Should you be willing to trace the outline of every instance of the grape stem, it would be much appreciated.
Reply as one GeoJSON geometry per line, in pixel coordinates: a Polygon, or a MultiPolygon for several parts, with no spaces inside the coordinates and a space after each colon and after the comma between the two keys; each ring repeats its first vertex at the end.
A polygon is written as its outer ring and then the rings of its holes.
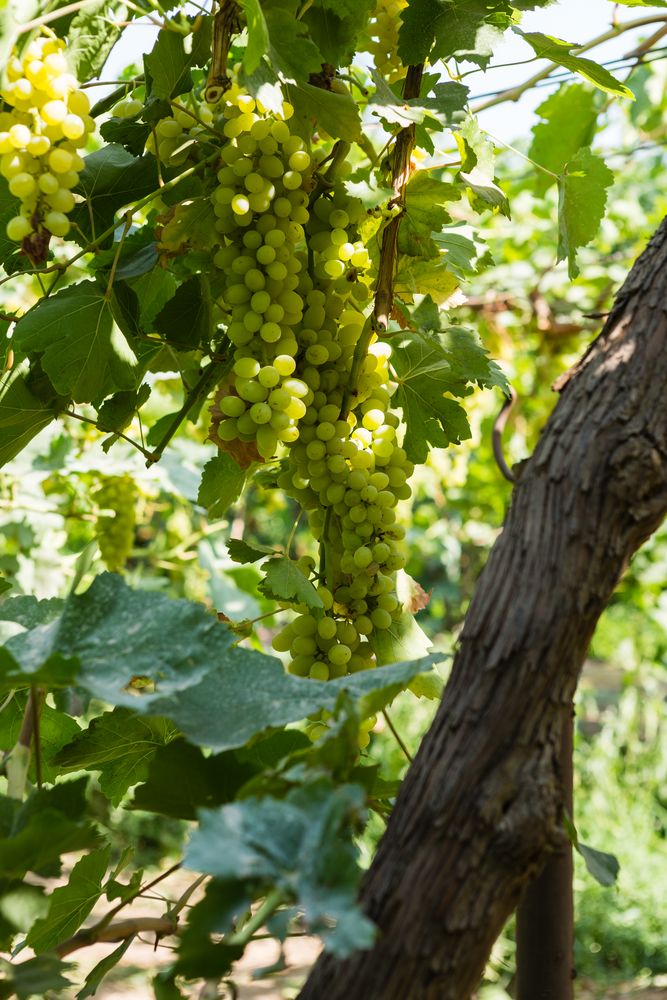
{"type": "Polygon", "coordinates": [[[403,753],[410,764],[412,764],[414,759],[391,719],[386,709],[383,709],[382,714],[390,730],[403,753]]]}
{"type": "MultiPolygon", "coordinates": [[[[402,216],[405,210],[405,195],[410,173],[410,162],[416,134],[415,125],[411,124],[400,131],[396,138],[393,155],[392,178],[393,197],[389,203],[389,208],[397,207],[401,210],[390,219],[383,232],[375,299],[374,318],[376,329],[383,332],[388,329],[393,302],[393,289],[397,252],[398,233],[402,216]]],[[[403,93],[404,101],[419,97],[424,67],[423,64],[408,66],[403,93]]]]}

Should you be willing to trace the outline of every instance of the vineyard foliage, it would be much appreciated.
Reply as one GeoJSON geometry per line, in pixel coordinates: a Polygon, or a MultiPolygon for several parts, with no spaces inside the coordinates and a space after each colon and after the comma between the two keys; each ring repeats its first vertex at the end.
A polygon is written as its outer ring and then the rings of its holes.
{"type": "MultiPolygon", "coordinates": [[[[650,45],[617,71],[582,55],[582,44],[529,29],[552,0],[358,0],[225,0],[212,9],[151,2],[39,6],[30,1],[0,7],[3,76],[0,93],[0,331],[0,455],[3,510],[25,502],[34,519],[4,522],[0,585],[0,733],[5,751],[0,789],[0,948],[13,957],[3,963],[0,996],[42,996],[68,988],[90,997],[141,932],[174,945],[151,982],[157,1000],[190,996],[194,983],[226,981],[256,935],[316,934],[338,956],[372,946],[375,930],[356,902],[361,864],[359,838],[370,816],[384,822],[397,792],[396,772],[372,754],[377,732],[394,732],[391,706],[401,691],[415,706],[439,696],[453,638],[486,542],[500,520],[507,495],[484,443],[477,458],[463,447],[510,390],[505,370],[528,398],[523,418],[536,429],[547,405],[536,390],[591,333],[660,205],[651,180],[663,167],[650,151],[663,140],[661,70],[652,66],[650,45]],[[141,916],[142,860],[123,835],[143,815],[160,820],[156,862],[172,858],[192,875],[191,886],[158,917],[141,916]],[[527,147],[505,153],[496,177],[497,144],[475,113],[545,82],[552,84],[527,147]],[[517,66],[516,91],[476,102],[495,48],[511,31],[540,68],[531,80],[517,66]],[[645,147],[642,231],[630,232],[622,198],[608,196],[625,163],[608,135],[645,147]],[[113,45],[144,14],[160,27],[153,47],[93,102],[113,45]],[[479,512],[477,544],[467,547],[469,581],[457,592],[448,569],[470,542],[457,532],[461,462],[467,462],[479,512]],[[101,940],[118,945],[82,982],[69,956],[101,940]],[[530,359],[507,346],[524,333],[539,345],[530,359]]],[[[664,28],[666,5],[627,0],[637,31],[664,28]]]]}

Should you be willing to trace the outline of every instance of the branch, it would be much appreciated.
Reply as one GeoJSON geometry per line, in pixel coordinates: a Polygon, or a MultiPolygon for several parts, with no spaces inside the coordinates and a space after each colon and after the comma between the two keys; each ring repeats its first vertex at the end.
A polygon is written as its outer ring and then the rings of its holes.
{"type": "Polygon", "coordinates": [[[130,918],[101,927],[97,925],[87,930],[81,931],[60,945],[55,949],[57,956],[62,958],[77,950],[102,942],[113,942],[122,941],[135,936],[140,933],[153,932],[159,937],[175,934],[177,927],[177,921],[167,916],[160,917],[142,917],[130,918]]]}
{"type": "MultiPolygon", "coordinates": [[[[495,96],[473,107],[472,112],[476,114],[507,101],[516,102],[528,91],[533,88],[536,84],[550,76],[558,64],[552,63],[519,85],[504,90],[495,96]]],[[[573,48],[573,53],[579,55],[627,32],[648,25],[667,21],[667,14],[654,14],[621,23],[612,27],[583,45],[573,48]]]]}

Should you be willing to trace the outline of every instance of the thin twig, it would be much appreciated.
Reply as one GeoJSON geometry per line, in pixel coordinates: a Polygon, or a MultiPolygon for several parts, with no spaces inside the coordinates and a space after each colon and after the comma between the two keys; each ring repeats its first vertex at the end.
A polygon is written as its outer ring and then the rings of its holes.
{"type": "Polygon", "coordinates": [[[412,764],[414,759],[396,728],[389,715],[387,709],[383,709],[382,714],[389,728],[409,763],[412,764]]]}

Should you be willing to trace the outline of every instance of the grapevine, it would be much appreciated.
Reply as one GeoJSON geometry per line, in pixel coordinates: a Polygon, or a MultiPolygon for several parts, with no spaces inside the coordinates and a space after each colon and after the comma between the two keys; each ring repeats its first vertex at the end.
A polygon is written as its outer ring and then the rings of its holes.
{"type": "Polygon", "coordinates": [[[79,153],[95,126],[87,96],[79,89],[76,79],[68,70],[64,41],[53,37],[39,37],[30,42],[20,56],[14,51],[7,68],[7,82],[0,94],[11,110],[0,113],[0,172],[8,180],[10,193],[20,200],[21,211],[7,222],[6,230],[9,240],[22,243],[28,254],[36,260],[43,259],[50,236],[65,237],[70,229],[69,215],[76,204],[72,190],[76,185],[84,163],[79,153]]]}

